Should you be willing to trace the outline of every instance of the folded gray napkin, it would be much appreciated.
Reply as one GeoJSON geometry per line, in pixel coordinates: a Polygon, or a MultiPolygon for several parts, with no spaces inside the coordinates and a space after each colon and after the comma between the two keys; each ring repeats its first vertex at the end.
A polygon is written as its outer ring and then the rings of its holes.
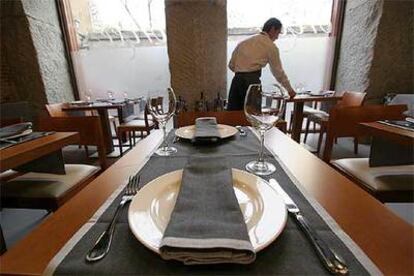
{"type": "Polygon", "coordinates": [[[216,118],[212,117],[205,117],[201,118],[197,118],[195,122],[195,134],[192,140],[192,142],[198,143],[209,142],[217,142],[221,137],[217,127],[217,123],[216,118]]]}
{"type": "Polygon", "coordinates": [[[255,252],[249,238],[245,222],[233,189],[231,169],[227,165],[226,159],[220,159],[220,163],[216,158],[200,157],[192,157],[184,170],[179,194],[173,211],[161,242],[160,251],[162,258],[169,260],[177,260],[189,265],[200,264],[234,263],[247,264],[255,261],[255,252]]]}
{"type": "Polygon", "coordinates": [[[1,128],[0,129],[0,138],[6,138],[21,134],[25,131],[32,128],[32,124],[31,122],[27,122],[25,123],[21,123],[8,126],[1,128]]]}

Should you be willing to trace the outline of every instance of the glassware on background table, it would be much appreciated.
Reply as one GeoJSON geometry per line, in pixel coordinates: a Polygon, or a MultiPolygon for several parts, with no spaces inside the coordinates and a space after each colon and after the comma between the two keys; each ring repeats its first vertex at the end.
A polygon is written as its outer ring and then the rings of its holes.
{"type": "Polygon", "coordinates": [[[108,89],[107,94],[109,101],[112,101],[114,97],[114,92],[110,90],[109,91],[108,89]]]}
{"type": "Polygon", "coordinates": [[[168,88],[164,91],[156,92],[151,94],[147,100],[147,107],[150,113],[153,117],[159,124],[163,130],[164,140],[163,144],[155,153],[161,156],[168,156],[173,154],[177,152],[177,149],[168,145],[166,127],[168,120],[175,114],[176,108],[176,98],[174,92],[172,88],[168,88]]]}
{"type": "Polygon", "coordinates": [[[128,94],[125,90],[123,93],[123,97],[125,101],[128,101],[129,100],[128,95],[128,94]]]}
{"type": "Polygon", "coordinates": [[[85,94],[85,100],[89,103],[93,102],[92,101],[92,90],[90,89],[88,89],[85,94]]]}
{"type": "Polygon", "coordinates": [[[257,175],[268,175],[273,173],[276,169],[274,165],[264,160],[263,152],[264,148],[264,136],[266,131],[272,128],[281,117],[284,111],[284,110],[288,96],[287,92],[279,85],[275,85],[272,87],[264,87],[260,84],[253,84],[249,86],[245,100],[244,107],[244,111],[247,119],[259,133],[261,142],[258,160],[249,162],[246,166],[247,170],[257,175]]]}

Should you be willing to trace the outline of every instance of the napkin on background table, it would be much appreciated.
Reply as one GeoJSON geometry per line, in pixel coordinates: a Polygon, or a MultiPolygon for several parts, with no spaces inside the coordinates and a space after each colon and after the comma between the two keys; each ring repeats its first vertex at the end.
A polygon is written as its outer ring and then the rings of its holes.
{"type": "Polygon", "coordinates": [[[8,126],[0,128],[0,138],[2,138],[6,139],[9,137],[10,137],[21,134],[26,131],[32,128],[32,123],[30,122],[24,122],[26,123],[21,123],[8,126]]]}
{"type": "Polygon", "coordinates": [[[192,140],[193,143],[217,142],[221,137],[217,127],[217,123],[216,118],[212,117],[205,117],[203,118],[197,118],[195,122],[195,134],[193,139],[192,140]]]}
{"type": "Polygon", "coordinates": [[[232,171],[228,166],[225,158],[219,161],[215,158],[203,157],[192,157],[184,169],[180,191],[169,222],[161,242],[160,251],[162,258],[169,260],[177,260],[189,265],[200,264],[234,263],[247,264],[255,261],[255,252],[249,238],[246,225],[233,188],[232,171]]]}

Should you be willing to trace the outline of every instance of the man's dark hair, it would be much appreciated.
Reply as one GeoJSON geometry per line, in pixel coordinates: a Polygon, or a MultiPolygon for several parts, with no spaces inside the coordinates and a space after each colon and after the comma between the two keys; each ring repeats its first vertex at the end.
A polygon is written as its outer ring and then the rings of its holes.
{"type": "Polygon", "coordinates": [[[264,32],[269,32],[274,26],[276,29],[280,29],[282,28],[282,24],[281,21],[276,18],[269,18],[264,24],[262,30],[264,32]]]}

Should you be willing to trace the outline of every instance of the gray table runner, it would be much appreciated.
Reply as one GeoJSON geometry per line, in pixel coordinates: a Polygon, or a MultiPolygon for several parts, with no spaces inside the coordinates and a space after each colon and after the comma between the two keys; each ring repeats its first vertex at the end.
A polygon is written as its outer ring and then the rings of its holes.
{"type": "MultiPolygon", "coordinates": [[[[106,258],[98,262],[92,264],[85,262],[85,255],[93,245],[99,235],[107,226],[120,200],[120,194],[96,221],[92,220],[83,228],[88,229],[85,234],[81,229],[74,237],[49,264],[47,273],[54,273],[58,275],[93,274],[114,274],[121,275],[125,274],[142,275],[205,275],[209,274],[220,275],[257,275],[292,274],[329,275],[320,262],[309,242],[293,220],[289,218],[285,228],[279,237],[268,247],[257,253],[255,262],[249,265],[227,264],[188,266],[176,261],[167,261],[148,249],[137,240],[129,229],[127,218],[127,207],[121,214],[117,223],[112,247],[106,258]]],[[[226,156],[231,167],[243,170],[246,163],[257,158],[259,143],[256,137],[249,131],[247,137],[236,136],[213,145],[195,147],[190,142],[182,141],[173,145],[179,150],[176,155],[169,157],[161,157],[153,155],[140,171],[141,177],[141,183],[146,183],[159,176],[172,171],[183,168],[192,154],[214,156],[218,158],[226,156]]],[[[277,169],[275,173],[265,178],[275,178],[286,192],[292,197],[319,235],[324,239],[339,253],[344,257],[348,264],[351,275],[369,274],[348,248],[331,229],[292,181],[279,163],[273,157],[267,159],[275,165],[277,169]]],[[[379,272],[363,254],[357,257],[364,262],[365,267],[370,269],[371,274],[379,272]]],[[[174,136],[170,133],[169,138],[171,142],[174,136]]],[[[347,241],[348,246],[353,241],[347,241]]],[[[354,248],[353,252],[360,252],[354,248]]],[[[266,151],[268,157],[270,153],[266,151]]]]}

